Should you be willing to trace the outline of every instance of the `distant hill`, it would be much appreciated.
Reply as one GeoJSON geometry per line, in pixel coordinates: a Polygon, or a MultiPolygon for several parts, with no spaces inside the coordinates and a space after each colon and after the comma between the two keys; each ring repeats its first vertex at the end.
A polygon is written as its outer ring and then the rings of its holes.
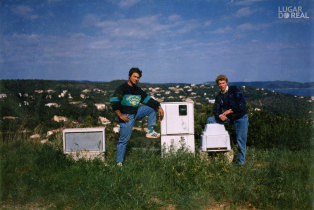
{"type": "MultiPolygon", "coordinates": [[[[314,88],[314,82],[303,83],[287,81],[256,81],[254,82],[230,82],[230,84],[238,86],[250,86],[259,88],[272,89],[270,90],[275,89],[296,88],[314,88]]],[[[214,82],[207,82],[204,84],[217,84],[214,82]]]]}
{"type": "MultiPolygon", "coordinates": [[[[127,80],[116,80],[109,82],[74,81],[37,80],[0,80],[0,92],[2,99],[0,97],[0,106],[2,109],[2,115],[15,116],[22,113],[19,109],[24,104],[29,104],[26,110],[30,107],[40,104],[44,107],[48,103],[57,103],[65,106],[71,102],[80,101],[85,104],[108,103],[115,89],[127,80]],[[60,97],[66,91],[69,97],[65,99],[60,97]],[[44,94],[36,94],[42,90],[44,94]]],[[[268,89],[290,88],[297,88],[314,87],[313,83],[302,83],[282,81],[276,81],[272,82],[236,82],[231,84],[237,85],[244,94],[247,102],[251,104],[253,108],[266,109],[275,113],[303,118],[312,118],[312,100],[308,97],[298,96],[278,92],[268,89]]],[[[208,105],[208,100],[214,99],[219,89],[214,82],[209,82],[205,84],[188,84],[180,83],[158,84],[140,83],[140,86],[150,95],[162,101],[179,101],[192,100],[197,104],[208,105]]],[[[68,110],[73,111],[71,107],[68,110]]]]}

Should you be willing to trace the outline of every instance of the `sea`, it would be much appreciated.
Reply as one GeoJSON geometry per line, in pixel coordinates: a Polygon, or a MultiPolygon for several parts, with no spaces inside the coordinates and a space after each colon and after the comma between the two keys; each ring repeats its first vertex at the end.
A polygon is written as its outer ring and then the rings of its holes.
{"type": "Polygon", "coordinates": [[[279,92],[285,93],[293,95],[302,96],[306,96],[313,97],[314,95],[314,88],[284,88],[282,89],[273,89],[274,91],[279,92]]]}

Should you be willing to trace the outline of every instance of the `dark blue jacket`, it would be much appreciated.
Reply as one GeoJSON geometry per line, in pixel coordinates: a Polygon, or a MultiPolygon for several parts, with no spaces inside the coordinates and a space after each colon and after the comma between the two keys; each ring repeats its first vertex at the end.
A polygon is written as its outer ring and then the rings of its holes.
{"type": "Polygon", "coordinates": [[[238,89],[236,86],[229,86],[228,91],[224,94],[220,93],[216,96],[213,111],[215,117],[218,122],[221,122],[219,115],[223,113],[225,111],[231,109],[234,113],[227,115],[228,118],[232,121],[236,120],[242,117],[246,114],[248,113],[247,110],[246,103],[243,95],[238,89]]]}

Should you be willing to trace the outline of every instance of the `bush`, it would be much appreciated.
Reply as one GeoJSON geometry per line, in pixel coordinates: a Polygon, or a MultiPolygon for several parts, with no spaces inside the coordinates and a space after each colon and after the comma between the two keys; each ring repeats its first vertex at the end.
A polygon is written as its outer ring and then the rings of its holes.
{"type": "Polygon", "coordinates": [[[310,149],[310,142],[312,130],[313,129],[310,121],[305,120],[301,119],[291,118],[280,116],[276,116],[264,110],[259,112],[255,112],[250,116],[249,120],[250,122],[248,136],[248,145],[255,146],[261,148],[272,148],[276,147],[282,149],[286,148],[293,151],[297,150],[310,149]]]}

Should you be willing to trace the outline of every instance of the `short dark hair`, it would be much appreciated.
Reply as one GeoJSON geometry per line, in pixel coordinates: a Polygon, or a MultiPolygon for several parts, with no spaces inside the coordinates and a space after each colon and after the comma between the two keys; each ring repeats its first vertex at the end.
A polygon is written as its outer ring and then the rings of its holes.
{"type": "Polygon", "coordinates": [[[226,81],[228,84],[228,79],[226,75],[220,74],[222,75],[217,76],[216,81],[216,82],[218,86],[218,82],[221,81],[226,81]]]}
{"type": "Polygon", "coordinates": [[[132,67],[129,71],[129,77],[131,77],[133,73],[138,73],[141,78],[142,76],[142,72],[139,68],[135,67],[132,67]]]}

